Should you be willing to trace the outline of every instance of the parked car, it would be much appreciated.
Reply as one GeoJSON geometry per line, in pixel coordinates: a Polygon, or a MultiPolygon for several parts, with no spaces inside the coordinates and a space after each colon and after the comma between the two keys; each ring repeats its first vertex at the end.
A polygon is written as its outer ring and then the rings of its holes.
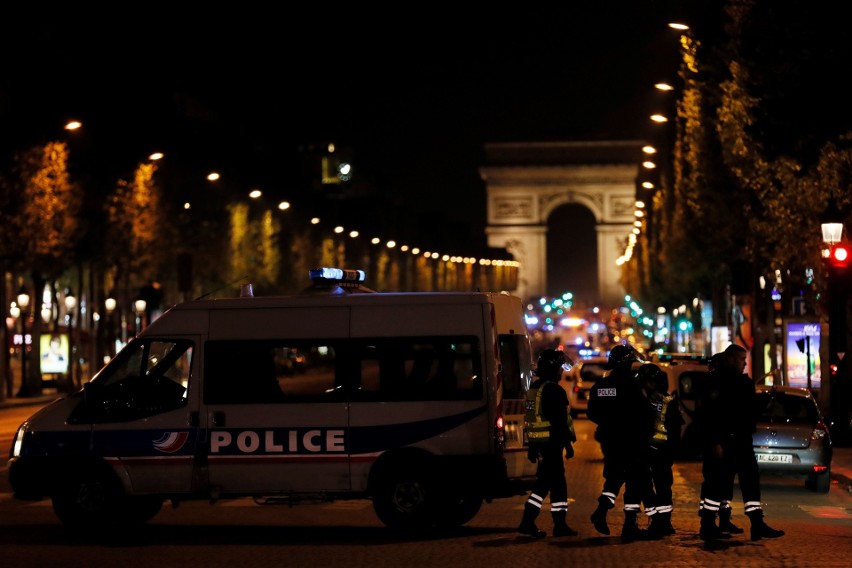
{"type": "Polygon", "coordinates": [[[761,473],[804,478],[806,487],[820,493],[828,493],[830,486],[830,468],[833,449],[828,427],[815,400],[808,389],[799,387],[758,385],[756,402],[758,417],[757,430],[754,436],[754,448],[761,473]]]}
{"type": "Polygon", "coordinates": [[[582,359],[575,364],[572,369],[564,374],[560,383],[567,392],[571,416],[576,418],[579,414],[587,412],[589,392],[594,385],[597,379],[601,377],[607,372],[604,368],[607,362],[607,357],[592,357],[587,359],[582,359]]]}

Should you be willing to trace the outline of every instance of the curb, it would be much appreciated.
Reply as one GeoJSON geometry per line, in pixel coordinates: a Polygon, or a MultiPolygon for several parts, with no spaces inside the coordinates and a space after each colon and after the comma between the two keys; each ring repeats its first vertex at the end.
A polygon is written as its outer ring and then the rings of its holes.
{"type": "Polygon", "coordinates": [[[830,476],[842,486],[845,486],[847,492],[852,493],[852,478],[844,474],[838,473],[839,474],[832,473],[830,476]]]}

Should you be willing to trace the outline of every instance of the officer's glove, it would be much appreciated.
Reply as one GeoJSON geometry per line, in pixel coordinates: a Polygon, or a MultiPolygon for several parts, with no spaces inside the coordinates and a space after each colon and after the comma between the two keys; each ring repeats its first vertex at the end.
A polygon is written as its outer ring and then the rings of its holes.
{"type": "Polygon", "coordinates": [[[575,453],[574,451],[573,444],[569,442],[570,443],[566,444],[565,451],[565,459],[569,459],[573,457],[575,453]]]}
{"type": "Polygon", "coordinates": [[[537,463],[539,454],[538,450],[531,447],[528,450],[528,455],[527,453],[528,460],[532,463],[537,463]]]}

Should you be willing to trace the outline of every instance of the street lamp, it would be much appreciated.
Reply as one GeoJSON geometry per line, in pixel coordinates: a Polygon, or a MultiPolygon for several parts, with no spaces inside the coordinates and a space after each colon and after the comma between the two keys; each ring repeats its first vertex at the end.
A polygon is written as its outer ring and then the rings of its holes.
{"type": "Polygon", "coordinates": [[[140,298],[134,301],[134,309],[136,313],[136,336],[141,332],[143,323],[143,318],[147,305],[146,300],[140,298]]]}
{"type": "Polygon", "coordinates": [[[30,297],[23,284],[18,292],[16,299],[18,308],[20,309],[21,333],[21,385],[17,397],[26,397],[30,396],[30,392],[27,377],[27,344],[26,337],[27,333],[26,326],[26,320],[28,316],[27,309],[30,302],[30,297]]]}
{"type": "Polygon", "coordinates": [[[841,241],[843,229],[843,220],[834,198],[831,198],[826,209],[821,218],[821,228],[823,241],[830,247],[841,241]]]}

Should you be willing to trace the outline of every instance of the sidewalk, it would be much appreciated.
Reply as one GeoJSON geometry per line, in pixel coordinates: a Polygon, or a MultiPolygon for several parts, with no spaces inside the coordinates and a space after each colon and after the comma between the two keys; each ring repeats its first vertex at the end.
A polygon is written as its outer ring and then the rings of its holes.
{"type": "MultiPolygon", "coordinates": [[[[832,479],[836,481],[849,492],[852,492],[852,447],[839,447],[835,445],[833,453],[831,472],[832,479]]],[[[64,395],[60,393],[52,393],[35,397],[21,398],[13,397],[0,402],[0,410],[11,407],[30,406],[34,407],[39,406],[43,406],[64,395]]],[[[34,413],[37,408],[33,408],[34,413]]]]}

